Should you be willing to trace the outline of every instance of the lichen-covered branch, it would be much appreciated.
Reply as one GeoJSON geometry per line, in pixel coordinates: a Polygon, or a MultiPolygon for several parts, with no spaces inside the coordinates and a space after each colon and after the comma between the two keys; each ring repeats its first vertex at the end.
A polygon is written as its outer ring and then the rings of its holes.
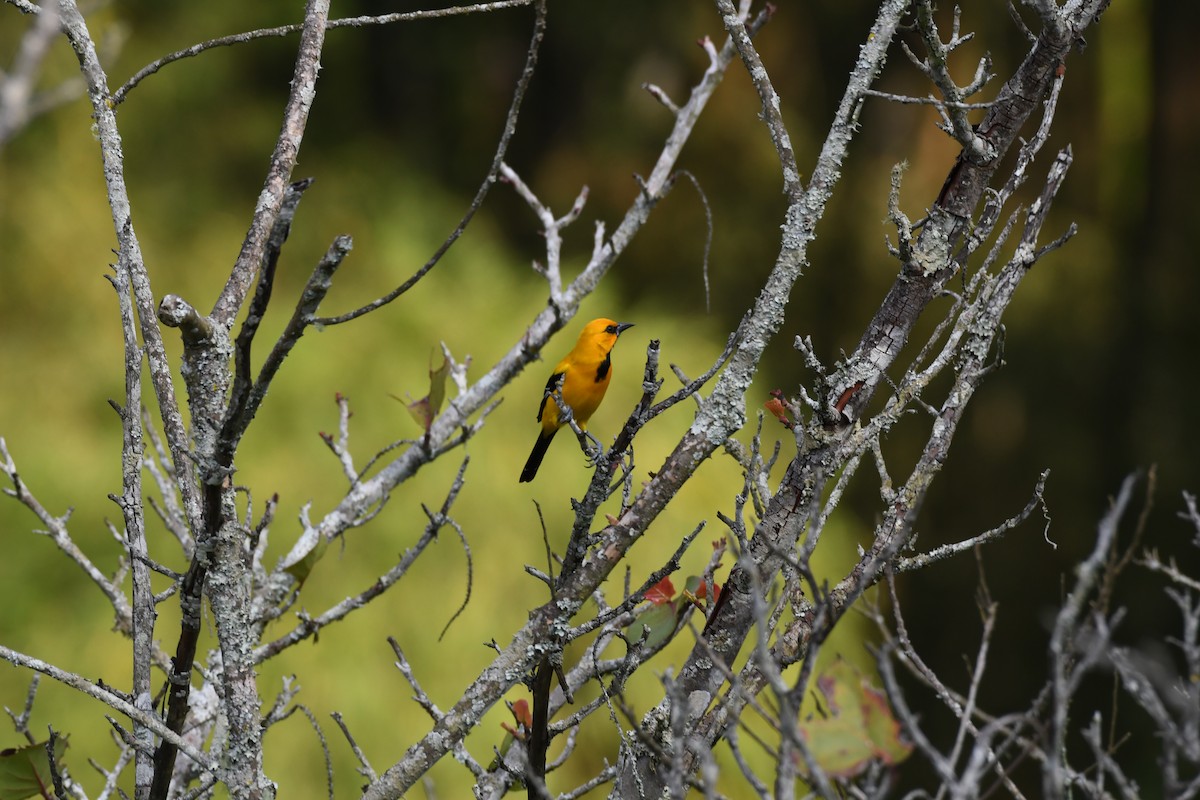
{"type": "MultiPolygon", "coordinates": [[[[976,208],[984,196],[1002,159],[1016,142],[1027,121],[1048,96],[1053,85],[1060,77],[1070,50],[1108,5],[1109,0],[1087,0],[1064,7],[1058,24],[1044,26],[1024,60],[992,101],[982,121],[969,134],[968,142],[949,175],[914,246],[911,259],[906,262],[855,349],[829,388],[825,400],[843,425],[857,421],[889,367],[904,346],[923,311],[961,266],[953,257],[972,227],[976,208]]],[[[1046,125],[1053,116],[1053,108],[1046,108],[1046,125]]]]}
{"type": "Polygon", "coordinates": [[[280,211],[296,163],[311,107],[316,95],[316,86],[329,11],[329,0],[309,0],[306,5],[301,39],[281,129],[250,227],[226,285],[214,305],[211,315],[214,321],[228,331],[241,308],[262,262],[268,238],[280,211]]]}
{"type": "Polygon", "coordinates": [[[176,398],[171,369],[157,322],[154,296],[133,224],[127,186],[125,180],[122,142],[108,88],[107,77],[82,14],[73,0],[65,0],[58,5],[62,28],[76,55],[86,82],[99,140],[107,191],[118,247],[119,274],[128,275],[148,366],[183,503],[184,511],[192,531],[200,530],[202,517],[199,488],[188,455],[188,436],[176,398]]]}

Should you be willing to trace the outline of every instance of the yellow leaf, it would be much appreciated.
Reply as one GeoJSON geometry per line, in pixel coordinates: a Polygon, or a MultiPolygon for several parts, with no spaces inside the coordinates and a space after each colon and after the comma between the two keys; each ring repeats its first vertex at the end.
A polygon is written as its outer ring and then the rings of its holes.
{"type": "Polygon", "coordinates": [[[832,777],[851,777],[858,774],[874,759],[890,765],[900,762],[910,754],[912,746],[903,739],[900,724],[894,717],[885,695],[869,685],[861,674],[853,665],[839,658],[825,670],[817,680],[817,688],[822,696],[826,713],[812,715],[800,723],[800,729],[817,763],[832,777]]]}

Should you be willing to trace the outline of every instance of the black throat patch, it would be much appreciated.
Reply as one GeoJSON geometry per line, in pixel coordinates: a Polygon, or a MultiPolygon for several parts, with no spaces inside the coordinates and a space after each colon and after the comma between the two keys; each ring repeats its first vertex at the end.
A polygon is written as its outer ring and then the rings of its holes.
{"type": "Polygon", "coordinates": [[[608,374],[611,367],[611,353],[605,355],[606,356],[603,362],[598,365],[595,378],[595,382],[598,383],[603,382],[608,374]]]}

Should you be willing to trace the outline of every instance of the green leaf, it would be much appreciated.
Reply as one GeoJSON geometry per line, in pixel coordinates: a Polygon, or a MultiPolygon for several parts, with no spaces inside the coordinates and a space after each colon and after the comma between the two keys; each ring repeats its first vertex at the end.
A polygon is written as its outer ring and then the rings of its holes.
{"type": "Polygon", "coordinates": [[[431,366],[429,370],[430,387],[429,392],[426,396],[418,400],[406,402],[401,400],[412,417],[424,431],[428,431],[441,408],[446,396],[446,382],[450,372],[451,364],[444,350],[441,353],[441,364],[435,367],[432,363],[437,354],[431,355],[431,366]]]}
{"type": "Polygon", "coordinates": [[[285,566],[285,571],[294,576],[298,583],[303,584],[311,573],[316,564],[323,556],[327,549],[329,541],[326,537],[317,534],[314,541],[307,545],[309,549],[297,552],[295,548],[289,556],[293,560],[285,566]]]}
{"type": "Polygon", "coordinates": [[[428,396],[429,406],[432,415],[430,422],[440,411],[446,397],[446,384],[451,368],[451,364],[444,351],[441,351],[441,364],[435,368],[432,364],[434,356],[431,355],[431,365],[429,373],[430,381],[430,392],[428,396]]]}
{"type": "Polygon", "coordinates": [[[653,604],[637,616],[630,627],[630,633],[636,637],[641,635],[641,627],[645,626],[649,630],[644,647],[652,650],[660,646],[667,641],[675,629],[677,618],[676,611],[673,604],[669,603],[653,604]]]}
{"type": "MultiPolygon", "coordinates": [[[[49,797],[53,795],[53,784],[46,744],[42,742],[18,748],[10,748],[0,751],[0,800],[18,800],[39,795],[49,797]]],[[[67,745],[66,738],[60,736],[55,741],[55,760],[61,764],[61,759],[67,745]]]]}

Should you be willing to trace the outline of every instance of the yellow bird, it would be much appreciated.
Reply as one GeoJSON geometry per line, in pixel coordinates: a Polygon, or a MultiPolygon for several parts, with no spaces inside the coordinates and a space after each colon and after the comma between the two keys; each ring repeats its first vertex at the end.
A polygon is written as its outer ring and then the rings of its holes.
{"type": "Polygon", "coordinates": [[[611,351],[622,331],[632,327],[632,323],[618,323],[609,319],[601,318],[590,321],[583,329],[575,346],[555,368],[547,383],[537,417],[542,429],[520,476],[520,482],[529,482],[534,478],[550,443],[558,430],[564,423],[560,418],[560,408],[552,394],[561,383],[561,397],[581,430],[586,431],[586,424],[603,399],[611,377],[611,351]]]}

